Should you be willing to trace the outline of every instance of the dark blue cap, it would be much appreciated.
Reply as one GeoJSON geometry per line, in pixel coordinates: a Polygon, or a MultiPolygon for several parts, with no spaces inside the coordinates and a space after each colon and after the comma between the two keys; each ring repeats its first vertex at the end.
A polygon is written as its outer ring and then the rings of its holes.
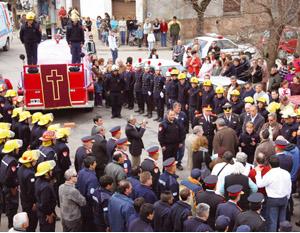
{"type": "Polygon", "coordinates": [[[86,136],[81,138],[82,142],[88,142],[94,140],[94,136],[86,136]]]}
{"type": "Polygon", "coordinates": [[[163,167],[168,167],[172,166],[175,162],[175,158],[171,157],[173,158],[170,158],[164,161],[163,163],[163,167]]]}
{"type": "Polygon", "coordinates": [[[116,145],[121,145],[126,144],[124,143],[130,144],[128,141],[127,137],[123,138],[121,138],[117,140],[116,141],[116,145]]]}
{"type": "Polygon", "coordinates": [[[149,147],[147,150],[147,151],[150,155],[155,154],[159,151],[159,146],[151,146],[153,147],[149,147]]]}
{"type": "Polygon", "coordinates": [[[259,193],[253,193],[248,197],[248,201],[252,203],[262,203],[264,199],[264,195],[263,194],[258,192],[259,193]]]}
{"type": "Polygon", "coordinates": [[[283,232],[292,232],[292,230],[293,226],[292,226],[291,222],[287,221],[284,221],[280,222],[280,231],[283,232]]]}
{"type": "Polygon", "coordinates": [[[216,229],[224,229],[230,225],[230,218],[224,215],[219,215],[221,216],[218,216],[215,222],[215,225],[216,229]]]}
{"type": "Polygon", "coordinates": [[[243,187],[242,185],[236,184],[237,185],[232,185],[227,188],[228,195],[231,196],[238,196],[241,191],[242,191],[243,187]]]}
{"type": "Polygon", "coordinates": [[[236,232],[250,232],[251,230],[250,226],[246,225],[239,225],[241,226],[237,227],[236,232]]]}
{"type": "Polygon", "coordinates": [[[216,185],[217,181],[218,181],[218,177],[214,175],[211,175],[207,176],[204,180],[205,185],[208,186],[216,185]]]}
{"type": "Polygon", "coordinates": [[[121,127],[120,126],[116,126],[112,128],[108,131],[111,133],[112,133],[112,134],[117,132],[121,130],[121,127]]]}
{"type": "Polygon", "coordinates": [[[191,173],[191,177],[195,179],[198,179],[201,175],[201,170],[199,168],[195,168],[193,169],[192,169],[191,173]]]}

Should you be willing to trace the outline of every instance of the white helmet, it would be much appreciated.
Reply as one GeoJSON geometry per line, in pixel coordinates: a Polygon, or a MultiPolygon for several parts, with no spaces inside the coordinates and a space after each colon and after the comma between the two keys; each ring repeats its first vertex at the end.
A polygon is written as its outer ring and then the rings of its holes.
{"type": "Polygon", "coordinates": [[[112,65],[112,71],[118,71],[119,70],[119,66],[117,65],[112,65]]]}

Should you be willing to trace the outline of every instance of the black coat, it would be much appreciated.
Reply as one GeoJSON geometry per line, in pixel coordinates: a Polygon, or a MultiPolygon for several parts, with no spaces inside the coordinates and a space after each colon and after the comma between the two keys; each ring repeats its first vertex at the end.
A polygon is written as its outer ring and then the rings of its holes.
{"type": "Polygon", "coordinates": [[[78,25],[74,25],[72,24],[67,27],[66,35],[66,39],[69,45],[70,44],[76,42],[78,42],[82,44],[84,44],[84,31],[82,26],[78,23],[76,24],[78,25]]]}
{"type": "Polygon", "coordinates": [[[236,218],[234,229],[235,232],[238,226],[239,227],[241,225],[247,225],[250,227],[250,231],[253,232],[265,232],[266,230],[266,225],[265,221],[257,212],[250,210],[248,210],[248,211],[240,213],[236,218]]]}
{"type": "Polygon", "coordinates": [[[151,225],[151,222],[146,220],[146,221],[139,217],[130,222],[128,228],[128,232],[153,232],[153,229],[151,225]]]}
{"type": "Polygon", "coordinates": [[[142,171],[149,171],[151,173],[153,182],[152,183],[152,189],[156,194],[159,197],[158,183],[160,175],[160,171],[158,166],[154,161],[149,158],[147,158],[141,163],[141,167],[142,171]]]}
{"type": "Polygon", "coordinates": [[[213,232],[213,230],[205,221],[200,219],[201,218],[193,217],[186,220],[185,219],[183,230],[185,232],[213,232]]]}
{"type": "Polygon", "coordinates": [[[234,227],[237,215],[242,211],[235,203],[228,201],[229,202],[219,204],[217,208],[216,214],[216,218],[220,216],[220,215],[224,215],[230,218],[229,232],[230,231],[232,231],[233,227],[234,227]]]}
{"type": "Polygon", "coordinates": [[[95,171],[98,179],[99,178],[103,175],[104,175],[104,170],[106,166],[110,161],[110,158],[107,153],[107,143],[106,139],[97,134],[94,139],[95,139],[95,141],[92,148],[92,153],[96,158],[97,166],[95,171]]]}
{"type": "MultiPolygon", "coordinates": [[[[183,230],[183,224],[186,219],[188,219],[189,216],[192,216],[191,207],[190,205],[180,200],[181,201],[178,201],[172,205],[170,214],[170,218],[173,229],[173,231],[178,232],[182,232],[183,230]]],[[[172,230],[170,229],[169,229],[170,231],[172,230]]]]}
{"type": "Polygon", "coordinates": [[[170,218],[171,206],[167,203],[161,201],[157,201],[154,205],[154,211],[155,213],[153,221],[154,221],[154,231],[157,232],[166,232],[170,231],[172,227],[171,224],[170,218]]]}
{"type": "Polygon", "coordinates": [[[143,136],[145,131],[145,128],[139,127],[141,128],[138,128],[130,124],[127,124],[125,130],[126,137],[127,137],[129,142],[131,143],[129,146],[129,151],[132,156],[140,156],[144,147],[144,145],[142,139],[143,136]]]}
{"type": "Polygon", "coordinates": [[[239,139],[241,148],[242,148],[242,152],[246,153],[248,156],[247,162],[252,164],[254,160],[254,156],[256,148],[260,141],[259,136],[258,134],[253,132],[252,134],[248,134],[247,132],[241,134],[239,139]],[[252,144],[255,143],[255,145],[252,144]],[[242,144],[243,142],[243,146],[242,144]]]}
{"type": "Polygon", "coordinates": [[[40,25],[36,22],[34,22],[30,28],[26,22],[21,28],[20,33],[20,39],[23,44],[26,43],[39,43],[41,42],[41,38],[42,34],[40,30],[40,25]]]}

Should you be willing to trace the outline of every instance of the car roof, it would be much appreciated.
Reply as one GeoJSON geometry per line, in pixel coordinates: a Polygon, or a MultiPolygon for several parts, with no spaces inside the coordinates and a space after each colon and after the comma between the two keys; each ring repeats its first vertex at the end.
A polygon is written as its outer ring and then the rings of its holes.
{"type": "Polygon", "coordinates": [[[211,41],[226,40],[230,40],[226,38],[225,37],[221,38],[206,36],[200,36],[195,38],[198,38],[196,39],[207,41],[211,41]]]}
{"type": "Polygon", "coordinates": [[[155,66],[159,64],[160,62],[161,64],[161,66],[179,66],[182,64],[174,62],[173,60],[163,59],[142,59],[142,63],[144,63],[150,61],[151,61],[151,65],[154,65],[155,66]]]}

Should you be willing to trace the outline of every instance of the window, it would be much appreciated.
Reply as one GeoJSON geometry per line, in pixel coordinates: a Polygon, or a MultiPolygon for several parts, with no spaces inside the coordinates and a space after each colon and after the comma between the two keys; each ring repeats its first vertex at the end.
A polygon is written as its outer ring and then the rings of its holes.
{"type": "Polygon", "coordinates": [[[222,45],[222,48],[225,49],[234,49],[239,47],[230,41],[228,40],[223,40],[221,41],[222,45]]]}
{"type": "Polygon", "coordinates": [[[223,0],[223,11],[225,14],[227,13],[231,14],[229,13],[240,13],[241,11],[241,0],[223,0]]]}

